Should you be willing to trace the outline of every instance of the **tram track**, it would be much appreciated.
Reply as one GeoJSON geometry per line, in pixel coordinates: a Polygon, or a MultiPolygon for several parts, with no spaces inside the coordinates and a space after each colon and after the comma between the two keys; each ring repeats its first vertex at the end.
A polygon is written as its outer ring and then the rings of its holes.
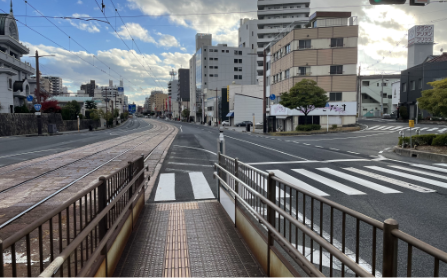
{"type": "MultiPolygon", "coordinates": [[[[135,149],[157,136],[162,135],[163,137],[160,141],[145,157],[145,159],[151,156],[158,146],[176,130],[176,128],[172,126],[166,125],[164,127],[157,125],[153,127],[155,128],[148,131],[143,131],[143,134],[116,145],[121,145],[135,141],[135,143],[132,147],[122,150],[117,154],[110,157],[93,168],[93,169],[83,173],[74,179],[48,195],[37,202],[36,202],[20,212],[9,218],[4,222],[0,224],[0,230],[6,227],[23,216],[29,213],[46,202],[85,178],[95,172],[114,161],[118,158],[135,149]],[[148,137],[148,132],[152,132],[153,136],[148,137]]],[[[52,170],[46,172],[38,176],[18,184],[11,188],[4,190],[0,193],[5,193],[20,186],[24,185],[58,171],[73,165],[74,164],[98,154],[95,153],[52,170]]],[[[107,151],[107,149],[97,152],[99,153],[107,151]]]]}

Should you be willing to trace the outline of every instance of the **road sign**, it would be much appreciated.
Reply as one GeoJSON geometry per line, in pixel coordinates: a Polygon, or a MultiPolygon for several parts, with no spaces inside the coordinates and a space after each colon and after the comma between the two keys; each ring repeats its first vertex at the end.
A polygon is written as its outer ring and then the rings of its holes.
{"type": "Polygon", "coordinates": [[[119,95],[123,95],[124,93],[124,87],[118,87],[117,90],[119,95]]]}
{"type": "Polygon", "coordinates": [[[414,124],[415,121],[413,120],[409,120],[409,126],[410,128],[414,128],[415,125],[414,124]]]}
{"type": "Polygon", "coordinates": [[[33,101],[33,99],[34,99],[32,95],[28,95],[27,98],[28,103],[29,102],[33,101]]]}
{"type": "Polygon", "coordinates": [[[37,116],[40,116],[41,114],[41,112],[35,112],[36,117],[37,116]]]}
{"type": "Polygon", "coordinates": [[[276,99],[276,95],[272,94],[270,96],[270,100],[272,100],[272,101],[276,99]]]}
{"type": "Polygon", "coordinates": [[[128,112],[132,114],[135,114],[136,112],[136,105],[134,104],[130,104],[132,105],[128,105],[128,112]]]}
{"type": "Polygon", "coordinates": [[[327,102],[325,106],[326,108],[330,107],[330,104],[328,103],[327,102]]]}
{"type": "Polygon", "coordinates": [[[39,112],[41,109],[42,105],[40,104],[34,104],[34,107],[37,112],[39,112]]]}

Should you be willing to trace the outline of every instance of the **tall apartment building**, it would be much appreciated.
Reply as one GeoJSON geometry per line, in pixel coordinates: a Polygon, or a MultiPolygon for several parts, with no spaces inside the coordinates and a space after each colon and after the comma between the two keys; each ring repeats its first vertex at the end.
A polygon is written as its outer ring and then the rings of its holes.
{"type": "Polygon", "coordinates": [[[178,97],[179,97],[178,101],[189,101],[190,97],[189,91],[190,89],[190,70],[188,69],[179,69],[178,72],[178,82],[179,80],[178,89],[179,90],[178,97]]]}
{"type": "Polygon", "coordinates": [[[54,76],[42,76],[42,78],[47,79],[49,80],[51,84],[52,92],[55,95],[57,95],[62,93],[62,89],[63,85],[62,78],[54,76]]]}
{"type": "Polygon", "coordinates": [[[150,111],[155,113],[155,114],[159,116],[163,115],[166,110],[166,100],[168,99],[168,95],[163,93],[162,91],[152,91],[149,100],[150,111]]]}
{"type": "Polygon", "coordinates": [[[257,0],[258,11],[257,14],[258,15],[257,26],[257,44],[258,46],[257,51],[258,55],[257,62],[258,65],[257,70],[258,76],[262,76],[264,68],[263,59],[263,51],[266,46],[273,41],[277,41],[283,36],[288,33],[288,31],[294,28],[304,28],[309,21],[310,6],[310,0],[257,0]]]}
{"type": "MultiPolygon", "coordinates": [[[[272,46],[273,58],[271,72],[272,77],[271,84],[271,93],[276,95],[280,99],[282,93],[287,92],[297,83],[304,79],[310,79],[316,81],[318,85],[326,91],[329,99],[330,109],[317,109],[311,113],[313,123],[318,123],[323,126],[330,125],[346,125],[355,124],[357,111],[357,79],[358,27],[356,18],[351,16],[351,12],[317,12],[312,15],[308,28],[294,29],[283,38],[272,46]],[[325,120],[328,114],[329,123],[325,120]]],[[[277,122],[288,130],[294,129],[304,118],[297,110],[281,109],[280,105],[272,105],[270,114],[281,121],[277,122]]]]}
{"type": "Polygon", "coordinates": [[[247,85],[256,84],[256,51],[249,48],[230,47],[225,44],[212,45],[212,34],[196,34],[196,52],[190,60],[190,103],[189,101],[190,116],[194,118],[198,122],[202,121],[201,117],[203,117],[202,109],[207,97],[204,93],[206,89],[220,92],[221,90],[234,82],[241,85],[247,85]]]}
{"type": "Polygon", "coordinates": [[[179,114],[179,107],[177,99],[179,99],[178,94],[179,96],[179,80],[172,80],[168,82],[168,112],[172,117],[177,118],[178,118],[179,114]]]}
{"type": "Polygon", "coordinates": [[[90,80],[90,83],[84,84],[80,86],[80,89],[85,91],[85,94],[87,94],[91,97],[95,96],[94,95],[94,91],[96,87],[95,80],[90,80]]]}

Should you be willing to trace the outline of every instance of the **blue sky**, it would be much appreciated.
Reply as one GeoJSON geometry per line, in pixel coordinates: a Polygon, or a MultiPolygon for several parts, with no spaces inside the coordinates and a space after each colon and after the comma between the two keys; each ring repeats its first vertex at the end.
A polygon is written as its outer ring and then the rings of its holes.
{"type": "MultiPolygon", "coordinates": [[[[145,96],[155,89],[166,89],[166,84],[170,77],[168,73],[172,68],[189,67],[189,60],[195,49],[194,37],[197,32],[212,33],[214,43],[226,43],[236,45],[239,19],[245,17],[256,18],[257,0],[199,0],[191,1],[177,0],[103,0],[106,7],[105,12],[110,24],[99,21],[87,21],[68,19],[44,19],[31,5],[41,13],[47,16],[74,17],[96,17],[101,20],[106,20],[96,4],[102,0],[28,0],[30,5],[25,4],[25,0],[13,0],[14,14],[18,20],[20,40],[29,47],[33,55],[35,50],[39,49],[39,54],[55,54],[56,56],[41,59],[41,72],[45,74],[61,76],[69,91],[76,92],[82,83],[95,79],[98,85],[107,85],[110,77],[116,85],[123,77],[126,93],[132,101],[142,105],[145,96]],[[125,27],[113,8],[112,1],[115,5],[127,26],[125,27]],[[131,50],[115,35],[114,27],[131,50]],[[53,41],[48,40],[22,24],[27,25],[53,41]],[[131,36],[135,39],[141,54],[132,43],[131,36]],[[56,24],[65,34],[51,24],[56,24]],[[85,49],[77,45],[75,41],[81,44],[85,49]],[[108,76],[109,66],[112,77],[108,76]]],[[[342,0],[335,1],[323,0],[311,0],[311,13],[318,10],[350,11],[358,17],[360,26],[359,53],[359,62],[366,73],[393,72],[406,67],[406,34],[408,29],[416,24],[435,24],[435,54],[442,48],[447,49],[447,33],[445,29],[447,20],[443,20],[447,7],[447,3],[433,3],[425,7],[411,7],[407,5],[370,7],[367,0],[356,1],[342,0]]],[[[9,13],[9,0],[0,0],[0,8],[9,13]]],[[[24,58],[34,64],[33,58],[24,58]]]]}

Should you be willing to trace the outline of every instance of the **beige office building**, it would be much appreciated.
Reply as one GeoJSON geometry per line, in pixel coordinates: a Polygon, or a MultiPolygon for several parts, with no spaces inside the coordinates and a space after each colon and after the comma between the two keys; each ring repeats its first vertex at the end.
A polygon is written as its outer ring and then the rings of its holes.
{"type": "MultiPolygon", "coordinates": [[[[320,87],[327,91],[330,109],[317,109],[310,114],[314,123],[318,123],[325,127],[328,119],[331,126],[335,124],[339,126],[355,124],[357,109],[357,92],[358,28],[356,17],[351,17],[351,12],[316,12],[311,16],[309,25],[303,29],[294,29],[272,46],[272,55],[271,76],[269,80],[271,88],[270,92],[280,99],[282,93],[287,92],[297,83],[304,79],[310,79],[316,81],[320,87]]],[[[272,105],[270,115],[276,116],[286,130],[294,129],[302,120],[300,113],[296,110],[287,111],[277,105],[272,105]]]]}

